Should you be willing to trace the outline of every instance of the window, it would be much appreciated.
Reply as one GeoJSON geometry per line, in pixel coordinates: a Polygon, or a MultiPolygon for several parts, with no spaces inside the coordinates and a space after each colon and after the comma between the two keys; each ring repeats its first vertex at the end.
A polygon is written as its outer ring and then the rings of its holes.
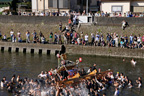
{"type": "Polygon", "coordinates": [[[80,5],[82,3],[81,0],[77,0],[77,5],[80,5]]]}
{"type": "Polygon", "coordinates": [[[122,12],[122,6],[112,6],[112,12],[122,12]]]}
{"type": "Polygon", "coordinates": [[[140,6],[138,7],[133,7],[133,12],[144,12],[144,6],[140,6]]]}
{"type": "Polygon", "coordinates": [[[53,0],[48,0],[48,5],[49,7],[53,7],[53,0]]]}

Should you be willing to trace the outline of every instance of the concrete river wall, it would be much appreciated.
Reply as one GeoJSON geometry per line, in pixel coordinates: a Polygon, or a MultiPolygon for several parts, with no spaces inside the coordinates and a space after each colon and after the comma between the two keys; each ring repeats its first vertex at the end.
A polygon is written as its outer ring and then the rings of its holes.
{"type": "MultiPolygon", "coordinates": [[[[144,51],[141,49],[133,49],[119,48],[115,48],[109,47],[111,48],[106,47],[102,47],[88,46],[69,45],[65,45],[66,49],[66,53],[68,54],[83,55],[89,55],[106,56],[123,57],[140,58],[144,58],[144,51]]],[[[0,47],[1,51],[16,52],[28,53],[39,54],[46,54],[50,55],[51,54],[55,55],[59,52],[61,51],[61,45],[44,44],[40,44],[26,43],[16,43],[4,42],[0,42],[0,47]]]]}
{"type": "MultiPolygon", "coordinates": [[[[7,37],[11,35],[9,33],[11,29],[15,29],[14,30],[16,34],[19,29],[21,32],[22,38],[25,39],[25,32],[28,30],[30,30],[30,32],[33,32],[33,30],[42,31],[46,38],[49,38],[49,35],[47,35],[51,32],[58,32],[58,27],[59,21],[62,21],[64,25],[68,23],[68,18],[70,17],[54,17],[56,16],[50,17],[45,17],[27,16],[0,16],[0,30],[2,34],[6,34],[8,36],[7,37]]],[[[94,34],[97,30],[101,29],[103,33],[109,32],[109,33],[113,32],[111,33],[115,32],[120,35],[122,32],[121,31],[121,21],[124,20],[128,22],[129,23],[131,27],[128,27],[123,33],[130,34],[143,34],[143,27],[139,27],[131,26],[131,25],[142,26],[144,25],[144,18],[126,18],[124,17],[120,18],[115,17],[109,18],[111,17],[94,17],[94,22],[99,26],[88,25],[90,26],[81,26],[81,28],[77,31],[79,32],[83,31],[84,32],[86,31],[87,33],[94,32],[94,34]],[[114,25],[119,27],[113,27],[114,25]],[[108,27],[106,26],[110,26],[110,28],[108,27]]],[[[113,48],[101,47],[85,46],[69,45],[65,45],[66,47],[66,53],[71,54],[93,55],[107,56],[128,57],[144,58],[144,51],[140,49],[131,49],[113,48]]],[[[47,54],[55,54],[61,50],[61,45],[43,44],[36,44],[28,43],[30,44],[22,43],[16,43],[4,42],[0,42],[0,47],[1,51],[18,52],[28,53],[47,54]]]]}
{"type": "Polygon", "coordinates": [[[48,54],[48,55],[52,54],[56,54],[61,50],[61,46],[59,45],[52,45],[48,44],[50,45],[46,44],[47,45],[42,44],[38,44],[28,43],[30,44],[24,43],[18,43],[4,42],[0,42],[0,45],[1,51],[16,52],[30,53],[39,54],[48,54]]]}
{"type": "MultiPolygon", "coordinates": [[[[38,16],[14,16],[0,15],[0,23],[10,23],[8,24],[14,23],[29,24],[52,24],[50,25],[54,24],[58,24],[60,20],[61,22],[62,20],[63,24],[67,24],[68,22],[68,18],[70,17],[56,16],[48,16],[44,17],[38,16]]],[[[121,25],[121,22],[124,20],[130,24],[131,25],[144,25],[144,18],[142,17],[136,17],[138,18],[132,17],[94,17],[94,21],[92,21],[96,23],[96,25],[107,26],[121,25]]]]}

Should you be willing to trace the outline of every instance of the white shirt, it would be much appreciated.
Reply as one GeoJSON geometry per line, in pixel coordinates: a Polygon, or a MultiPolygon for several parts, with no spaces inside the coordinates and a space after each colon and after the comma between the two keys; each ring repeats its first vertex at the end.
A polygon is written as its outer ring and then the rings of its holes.
{"type": "Polygon", "coordinates": [[[85,41],[88,41],[88,37],[90,36],[86,35],[85,36],[85,41]]]}
{"type": "Polygon", "coordinates": [[[118,96],[119,95],[119,91],[117,89],[114,94],[114,96],[118,96]]]}
{"type": "Polygon", "coordinates": [[[133,36],[130,36],[130,40],[132,41],[133,40],[133,36]]]}
{"type": "Polygon", "coordinates": [[[15,33],[12,31],[10,31],[11,36],[15,33]]]}
{"type": "Polygon", "coordinates": [[[4,35],[3,39],[6,39],[6,35],[4,35]]]}
{"type": "Polygon", "coordinates": [[[99,41],[99,35],[96,34],[95,41],[99,41]]]}
{"type": "Polygon", "coordinates": [[[46,74],[39,74],[38,77],[42,78],[46,77],[46,74]]]}
{"type": "Polygon", "coordinates": [[[19,31],[17,34],[18,36],[22,34],[20,33],[19,31]]]}
{"type": "Polygon", "coordinates": [[[69,26],[66,26],[66,30],[70,29],[69,28],[69,26]]]}
{"type": "Polygon", "coordinates": [[[138,85],[138,88],[140,88],[142,84],[140,82],[138,85]]]}
{"type": "Polygon", "coordinates": [[[80,38],[77,39],[78,44],[80,44],[80,38]]]}
{"type": "Polygon", "coordinates": [[[1,81],[1,88],[5,87],[4,86],[4,82],[1,81]]]}
{"type": "Polygon", "coordinates": [[[141,42],[141,37],[137,37],[137,42],[141,42]]]}

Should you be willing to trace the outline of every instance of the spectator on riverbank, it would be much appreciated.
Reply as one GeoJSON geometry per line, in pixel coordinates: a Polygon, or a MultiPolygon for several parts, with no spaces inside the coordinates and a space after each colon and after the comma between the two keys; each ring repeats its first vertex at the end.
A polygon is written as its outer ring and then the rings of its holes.
{"type": "Polygon", "coordinates": [[[22,39],[20,35],[18,38],[18,42],[21,43],[22,43],[22,39]]]}
{"type": "Polygon", "coordinates": [[[99,44],[100,37],[97,31],[95,38],[95,46],[98,46],[99,44]]]}
{"type": "Polygon", "coordinates": [[[53,38],[53,34],[54,33],[50,32],[49,38],[49,42],[51,45],[53,38]]]}
{"type": "Polygon", "coordinates": [[[0,40],[2,37],[1,31],[0,30],[0,40]]]}
{"type": "Polygon", "coordinates": [[[13,29],[11,29],[10,33],[11,39],[11,43],[13,40],[14,33],[13,29]]]}
{"type": "Polygon", "coordinates": [[[2,41],[7,41],[7,39],[6,35],[7,34],[3,35],[2,41]]]}
{"type": "Polygon", "coordinates": [[[37,36],[36,30],[34,30],[33,34],[32,32],[33,37],[33,41],[36,40],[37,36]]]}
{"type": "Polygon", "coordinates": [[[55,31],[54,38],[54,44],[57,44],[58,42],[58,37],[56,32],[55,31]]]}
{"type": "Polygon", "coordinates": [[[85,44],[83,45],[88,45],[89,37],[87,33],[85,36],[85,44]]]}
{"type": "Polygon", "coordinates": [[[59,31],[62,32],[62,22],[60,20],[59,25],[59,31]]]}
{"type": "Polygon", "coordinates": [[[16,41],[17,40],[15,35],[13,35],[12,38],[12,42],[15,43],[16,41]]]}
{"type": "Polygon", "coordinates": [[[18,37],[22,36],[21,35],[20,31],[18,31],[17,36],[18,37]]]}
{"type": "MultiPolygon", "coordinates": [[[[101,11],[92,12],[90,11],[87,15],[85,10],[84,9],[82,13],[81,13],[78,11],[73,11],[69,12],[65,11],[56,12],[54,11],[48,10],[44,12],[37,11],[35,12],[23,12],[19,11],[18,10],[17,15],[21,16],[69,16],[73,15],[78,16],[87,16],[85,15],[89,16],[104,17],[128,17],[126,18],[132,17],[136,17],[134,18],[139,17],[144,17],[144,13],[140,12],[140,13],[127,12],[122,14],[121,12],[114,12],[110,13],[101,11]]],[[[3,13],[2,11],[2,15],[15,15],[17,14],[10,14],[13,12],[9,12],[9,14],[6,14],[8,13],[4,11],[3,13]]]]}
{"type": "Polygon", "coordinates": [[[40,30],[39,35],[39,41],[42,42],[43,36],[43,34],[40,30]]]}
{"type": "MultiPolygon", "coordinates": [[[[143,35],[142,37],[139,35],[132,35],[132,34],[129,36],[127,35],[119,37],[118,34],[114,33],[109,34],[108,32],[106,36],[104,36],[104,34],[97,32],[96,34],[92,33],[88,35],[89,34],[84,34],[83,32],[79,33],[73,30],[66,30],[62,32],[64,33],[59,33],[55,32],[54,37],[53,37],[53,33],[51,32],[49,35],[49,42],[46,42],[46,39],[44,35],[40,30],[39,36],[35,35],[37,34],[35,30],[34,31],[32,34],[33,36],[33,43],[42,43],[47,44],[45,43],[64,44],[68,44],[83,45],[87,45],[104,46],[114,47],[131,48],[133,49],[138,48],[143,48],[144,42],[143,35]],[[89,35],[91,35],[91,38],[89,38],[89,35]],[[54,42],[53,39],[53,38],[54,38],[54,42]]],[[[23,42],[30,43],[30,34],[29,30],[27,30],[26,35],[26,41],[21,39],[23,38],[22,37],[20,31],[15,35],[13,31],[12,31],[10,35],[12,38],[12,42],[23,42]],[[17,38],[16,36],[17,34],[17,38]]],[[[3,35],[3,41],[6,41],[5,37],[7,36],[3,35]]]]}
{"type": "Polygon", "coordinates": [[[95,36],[92,32],[91,34],[91,46],[94,45],[95,37],[95,36]]]}
{"type": "MultiPolygon", "coordinates": [[[[62,30],[62,22],[59,22],[59,29],[63,31],[61,32],[55,32],[54,37],[52,31],[49,35],[49,39],[47,43],[46,38],[47,39],[45,35],[40,31],[38,37],[35,29],[33,33],[32,32],[33,40],[31,42],[34,43],[41,43],[46,44],[46,43],[52,44],[50,43],[57,44],[67,44],[84,45],[89,45],[100,46],[105,47],[103,46],[114,47],[130,48],[132,49],[139,48],[143,49],[144,47],[142,42],[144,42],[144,39],[139,35],[138,37],[133,35],[129,36],[126,34],[123,36],[119,37],[118,34],[114,33],[107,33],[106,37],[104,32],[104,34],[103,34],[99,32],[96,32],[96,34],[92,33],[84,34],[84,32],[78,33],[80,32],[76,32],[76,30],[72,21],[75,20],[72,18],[76,18],[74,16],[78,14],[72,13],[69,19],[67,20],[69,21],[65,28],[62,30]],[[90,37],[92,38],[89,38],[90,37]]],[[[22,37],[20,31],[15,35],[13,29],[12,29],[10,33],[11,38],[12,42],[16,42],[16,39],[19,42],[23,42],[30,43],[30,32],[27,29],[26,36],[26,40],[22,40],[22,37]]]]}
{"type": "Polygon", "coordinates": [[[27,30],[26,35],[26,43],[30,43],[30,34],[29,30],[27,30]]]}

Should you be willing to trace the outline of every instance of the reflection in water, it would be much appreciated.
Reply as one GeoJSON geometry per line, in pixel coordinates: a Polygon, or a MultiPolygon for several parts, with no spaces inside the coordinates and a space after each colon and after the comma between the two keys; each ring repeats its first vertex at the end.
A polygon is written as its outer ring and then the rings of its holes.
{"type": "MultiPolygon", "coordinates": [[[[1,80],[3,76],[6,76],[8,81],[9,80],[10,80],[13,74],[20,75],[22,79],[23,78],[27,77],[29,78],[33,78],[37,79],[38,74],[42,71],[47,71],[51,69],[49,68],[53,68],[57,67],[57,58],[53,55],[48,56],[46,55],[40,55],[32,54],[34,55],[29,54],[15,53],[11,53],[3,52],[5,53],[0,53],[0,78],[1,80]]],[[[123,61],[123,58],[102,57],[94,56],[73,55],[70,55],[66,57],[71,60],[74,61],[78,58],[81,57],[83,58],[83,62],[79,64],[79,68],[83,68],[87,69],[95,63],[96,63],[98,68],[101,68],[101,71],[104,71],[108,69],[111,69],[115,72],[113,73],[121,72],[125,74],[128,78],[134,82],[134,86],[135,85],[135,81],[140,75],[140,77],[144,77],[144,70],[143,72],[144,66],[143,67],[144,62],[143,59],[136,59],[137,63],[138,64],[134,67],[130,64],[131,58],[125,58],[125,61],[123,61]]],[[[143,87],[140,91],[136,88],[135,88],[131,90],[127,89],[123,90],[121,90],[122,94],[122,96],[144,96],[144,89],[143,87]]],[[[2,89],[0,91],[0,96],[11,96],[11,95],[7,93],[8,92],[2,89]]],[[[112,96],[114,92],[114,90],[108,90],[106,92],[108,96],[112,96]]]]}

